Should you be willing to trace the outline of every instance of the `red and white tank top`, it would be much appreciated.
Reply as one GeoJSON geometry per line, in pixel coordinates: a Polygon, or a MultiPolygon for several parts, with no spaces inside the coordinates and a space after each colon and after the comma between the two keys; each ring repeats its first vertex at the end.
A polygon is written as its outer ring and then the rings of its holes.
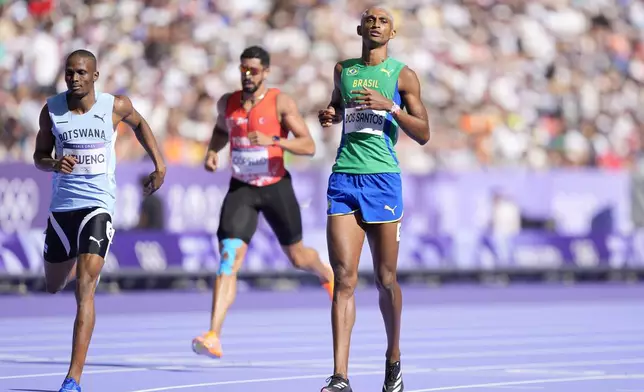
{"type": "Polygon", "coordinates": [[[252,146],[248,138],[248,132],[258,131],[271,137],[276,136],[284,138],[288,137],[288,131],[282,128],[277,108],[277,100],[280,90],[270,88],[262,98],[248,113],[242,106],[242,91],[235,91],[228,99],[226,110],[226,118],[230,136],[230,159],[232,170],[232,177],[243,182],[256,186],[265,186],[278,182],[286,173],[284,165],[282,148],[276,145],[272,146],[252,146]]]}

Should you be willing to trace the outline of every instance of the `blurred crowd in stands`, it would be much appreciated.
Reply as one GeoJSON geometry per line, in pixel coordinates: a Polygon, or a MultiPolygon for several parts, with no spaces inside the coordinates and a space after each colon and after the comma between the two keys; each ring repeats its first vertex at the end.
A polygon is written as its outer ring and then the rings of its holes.
{"type": "MultiPolygon", "coordinates": [[[[390,55],[410,65],[421,81],[423,99],[430,113],[432,141],[421,148],[402,133],[397,149],[403,170],[422,173],[438,170],[465,170],[481,167],[527,167],[537,169],[578,166],[612,169],[629,168],[638,160],[644,139],[644,3],[637,0],[393,0],[383,2],[393,11],[398,35],[390,44],[390,55]]],[[[99,57],[99,90],[131,97],[137,109],[149,120],[169,163],[201,166],[216,114],[215,102],[223,93],[239,88],[239,54],[248,45],[261,44],[272,54],[270,85],[295,96],[318,146],[314,159],[289,157],[291,168],[332,165],[341,131],[338,127],[322,131],[315,114],[329,102],[334,64],[341,59],[360,56],[361,42],[355,31],[362,11],[374,3],[359,0],[0,0],[0,161],[31,161],[39,114],[46,97],[65,89],[61,70],[66,53],[81,47],[92,51],[99,57]]],[[[137,161],[145,156],[127,125],[120,126],[117,147],[119,161],[137,161]]]]}

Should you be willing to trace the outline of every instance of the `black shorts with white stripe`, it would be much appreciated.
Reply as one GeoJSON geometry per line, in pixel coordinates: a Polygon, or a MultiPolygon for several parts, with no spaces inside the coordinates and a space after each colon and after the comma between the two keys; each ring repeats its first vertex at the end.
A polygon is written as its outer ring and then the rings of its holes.
{"type": "Polygon", "coordinates": [[[50,212],[46,231],[43,256],[45,261],[51,263],[60,263],[75,258],[81,254],[95,254],[105,258],[109,251],[114,232],[111,214],[105,208],[93,207],[71,211],[57,212],[50,212]]]}

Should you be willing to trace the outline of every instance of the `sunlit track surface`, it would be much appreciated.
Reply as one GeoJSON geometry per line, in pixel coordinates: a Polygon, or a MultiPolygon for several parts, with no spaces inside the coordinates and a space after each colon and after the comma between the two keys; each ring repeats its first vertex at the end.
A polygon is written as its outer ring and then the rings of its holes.
{"type": "MultiPolygon", "coordinates": [[[[644,286],[597,286],[565,287],[533,285],[496,288],[454,286],[442,289],[405,288],[402,343],[404,380],[406,392],[469,390],[628,392],[644,391],[644,286]]],[[[82,382],[83,390],[90,392],[143,392],[174,390],[207,391],[319,391],[332,371],[332,354],[329,301],[323,290],[286,293],[256,292],[241,293],[224,326],[224,358],[217,360],[196,356],[190,349],[190,341],[208,325],[210,293],[155,293],[100,295],[97,299],[97,324],[82,382]]],[[[0,297],[0,391],[57,391],[68,367],[74,310],[73,296],[65,294],[54,296],[0,297]]],[[[368,392],[382,390],[385,336],[374,290],[358,291],[358,315],[352,341],[350,376],[354,390],[368,392]]]]}

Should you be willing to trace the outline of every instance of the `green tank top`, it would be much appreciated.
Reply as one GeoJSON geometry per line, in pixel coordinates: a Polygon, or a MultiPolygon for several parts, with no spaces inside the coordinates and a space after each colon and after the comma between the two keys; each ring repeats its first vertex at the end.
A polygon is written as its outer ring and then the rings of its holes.
{"type": "Polygon", "coordinates": [[[364,87],[375,90],[385,97],[402,106],[398,86],[398,77],[405,64],[388,57],[383,63],[373,66],[365,66],[360,59],[350,59],[342,62],[341,89],[345,110],[342,130],[343,134],[332,171],[355,174],[400,173],[397,156],[394,148],[397,142],[398,134],[398,124],[389,112],[384,110],[359,110],[354,108],[352,90],[359,90],[364,87]]]}

